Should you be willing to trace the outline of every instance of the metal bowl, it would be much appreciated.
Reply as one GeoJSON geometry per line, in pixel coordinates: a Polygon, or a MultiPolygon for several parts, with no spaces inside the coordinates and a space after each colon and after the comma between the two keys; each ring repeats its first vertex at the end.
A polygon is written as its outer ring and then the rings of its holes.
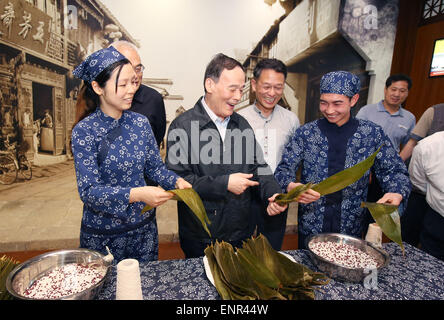
{"type": "Polygon", "coordinates": [[[17,266],[11,271],[6,280],[6,287],[9,293],[16,298],[24,300],[36,300],[23,295],[24,291],[35,281],[56,268],[64,265],[74,263],[85,264],[96,263],[103,266],[105,274],[103,278],[97,283],[80,292],[62,297],[56,300],[91,300],[97,295],[110,271],[110,264],[103,259],[104,255],[96,251],[85,249],[75,249],[71,250],[60,250],[47,253],[37,256],[17,266]]]}
{"type": "Polygon", "coordinates": [[[306,242],[306,246],[313,261],[320,270],[325,273],[331,278],[351,282],[361,282],[373,271],[366,268],[349,268],[329,261],[313,252],[310,248],[310,244],[318,242],[327,242],[329,241],[338,243],[351,245],[367,253],[377,262],[377,266],[376,270],[378,271],[388,265],[390,261],[390,257],[387,252],[375,246],[371,243],[361,239],[354,237],[337,233],[323,233],[314,235],[308,238],[306,242]]]}

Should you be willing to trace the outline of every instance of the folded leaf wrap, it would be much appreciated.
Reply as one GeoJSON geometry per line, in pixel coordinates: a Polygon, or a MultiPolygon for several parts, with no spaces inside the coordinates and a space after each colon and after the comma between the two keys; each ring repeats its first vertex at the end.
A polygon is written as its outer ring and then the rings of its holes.
{"type": "MultiPolygon", "coordinates": [[[[211,234],[207,225],[211,223],[207,215],[205,208],[201,199],[197,192],[191,188],[185,189],[177,189],[166,191],[176,195],[171,199],[185,202],[187,205],[198,219],[201,222],[202,226],[211,238],[211,234]]],[[[142,214],[154,208],[148,205],[144,207],[141,213],[142,214]]]]}
{"type": "Polygon", "coordinates": [[[235,251],[231,245],[223,241],[215,243],[207,247],[205,251],[216,288],[223,300],[251,300],[255,299],[266,300],[270,299],[289,300],[303,299],[310,300],[315,298],[314,292],[315,286],[328,284],[329,280],[324,274],[314,272],[308,268],[289,259],[272,248],[268,241],[262,234],[255,238],[251,238],[244,242],[242,247],[235,251]]]}

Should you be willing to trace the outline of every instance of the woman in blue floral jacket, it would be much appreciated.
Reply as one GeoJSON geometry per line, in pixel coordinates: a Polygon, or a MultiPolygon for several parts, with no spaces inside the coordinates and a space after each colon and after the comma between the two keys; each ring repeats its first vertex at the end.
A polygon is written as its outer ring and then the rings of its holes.
{"type": "MultiPolygon", "coordinates": [[[[377,203],[386,203],[400,206],[398,210],[401,215],[406,204],[411,188],[407,169],[390,140],[384,133],[382,128],[372,122],[352,117],[350,111],[359,99],[360,82],[358,77],[347,72],[339,71],[324,75],[321,82],[320,110],[324,118],[306,124],[298,129],[285,147],[282,159],[275,172],[275,176],[285,193],[300,184],[296,179],[296,171],[302,165],[301,183],[318,183],[338,172],[355,165],[368,157],[381,147],[372,168],[385,194],[377,203]]],[[[344,233],[352,236],[361,237],[364,227],[363,223],[364,209],[360,207],[362,201],[366,201],[370,171],[367,171],[361,179],[340,191],[321,197],[319,193],[310,189],[299,197],[298,228],[298,238],[299,248],[304,248],[306,239],[311,235],[326,232],[344,233]]]]}
{"type": "Polygon", "coordinates": [[[77,102],[76,123],[72,132],[72,144],[78,188],[80,197],[84,204],[80,236],[80,246],[105,253],[108,246],[116,262],[128,258],[134,258],[143,261],[158,260],[158,235],[156,219],[152,210],[142,215],[141,212],[146,204],[156,207],[174,196],[164,190],[190,188],[190,184],[166,168],[160,156],[156,141],[147,118],[140,114],[128,111],[137,87],[137,78],[132,66],[127,59],[112,47],[96,51],[73,71],[73,75],[85,81],[77,102]],[[157,182],[161,187],[146,186],[144,175],[157,182]]]}

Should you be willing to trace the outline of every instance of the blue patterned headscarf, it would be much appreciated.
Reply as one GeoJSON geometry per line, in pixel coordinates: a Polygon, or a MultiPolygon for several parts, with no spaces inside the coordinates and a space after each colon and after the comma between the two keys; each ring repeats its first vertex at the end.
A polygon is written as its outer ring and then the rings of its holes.
{"type": "Polygon", "coordinates": [[[360,90],[361,85],[359,77],[349,72],[343,71],[336,71],[325,74],[320,81],[320,94],[327,93],[332,93],[344,95],[348,97],[351,97],[358,93],[360,90]]]}
{"type": "Polygon", "coordinates": [[[112,46],[99,50],[93,53],[89,56],[79,65],[72,72],[74,76],[87,82],[90,83],[95,80],[98,75],[105,69],[112,64],[121,60],[127,59],[124,56],[112,46]]]}

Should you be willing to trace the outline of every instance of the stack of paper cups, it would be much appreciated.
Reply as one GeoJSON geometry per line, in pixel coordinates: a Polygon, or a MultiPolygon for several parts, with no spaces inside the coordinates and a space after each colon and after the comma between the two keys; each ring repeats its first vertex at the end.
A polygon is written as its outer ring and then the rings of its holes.
{"type": "Polygon", "coordinates": [[[366,241],[370,242],[379,247],[382,247],[382,231],[380,227],[375,223],[371,223],[373,224],[369,224],[368,230],[365,239],[366,241]]]}
{"type": "Polygon", "coordinates": [[[126,259],[121,261],[117,265],[117,275],[116,296],[116,300],[143,300],[142,294],[141,281],[140,275],[139,264],[137,260],[133,259],[126,259]]]}

